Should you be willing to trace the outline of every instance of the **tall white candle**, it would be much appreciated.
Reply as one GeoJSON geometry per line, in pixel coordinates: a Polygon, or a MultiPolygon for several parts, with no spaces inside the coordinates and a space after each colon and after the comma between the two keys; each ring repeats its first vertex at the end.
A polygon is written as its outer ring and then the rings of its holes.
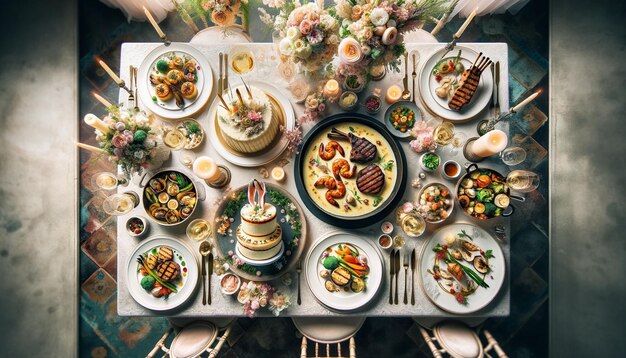
{"type": "Polygon", "coordinates": [[[482,157],[487,157],[496,154],[500,152],[506,148],[508,141],[506,133],[500,130],[496,129],[488,132],[479,138],[475,141],[471,143],[470,151],[476,155],[482,157]]]}
{"type": "Polygon", "coordinates": [[[77,147],[90,151],[97,154],[102,154],[105,152],[102,149],[89,145],[78,142],[75,143],[77,147]]]}
{"type": "Polygon", "coordinates": [[[84,120],[85,123],[97,130],[98,130],[104,134],[109,133],[110,129],[107,124],[93,114],[89,113],[89,114],[85,115],[84,120]]]}
{"type": "Polygon", "coordinates": [[[143,6],[143,9],[146,16],[149,21],[156,31],[159,37],[161,38],[165,38],[165,34],[161,29],[156,21],[153,17],[151,13],[147,10],[145,6],[143,6]]]}
{"type": "Polygon", "coordinates": [[[114,72],[111,69],[103,60],[100,60],[98,61],[100,65],[115,82],[119,85],[123,82],[119,76],[114,72]]]}
{"type": "Polygon", "coordinates": [[[108,101],[108,100],[101,96],[97,93],[93,92],[93,96],[102,104],[107,108],[111,107],[113,106],[111,102],[108,101]]]}
{"type": "Polygon", "coordinates": [[[541,92],[541,90],[540,90],[535,93],[531,95],[523,101],[521,102],[511,109],[511,112],[517,112],[519,111],[525,106],[537,97],[541,92]]]}
{"type": "Polygon", "coordinates": [[[212,183],[218,181],[221,176],[221,172],[218,166],[215,161],[211,158],[206,156],[199,156],[193,163],[192,169],[195,175],[196,175],[200,178],[212,183]]]}
{"type": "Polygon", "coordinates": [[[469,15],[466,20],[456,33],[454,35],[455,38],[460,38],[475,16],[477,12],[478,8],[476,7],[469,15]]]}

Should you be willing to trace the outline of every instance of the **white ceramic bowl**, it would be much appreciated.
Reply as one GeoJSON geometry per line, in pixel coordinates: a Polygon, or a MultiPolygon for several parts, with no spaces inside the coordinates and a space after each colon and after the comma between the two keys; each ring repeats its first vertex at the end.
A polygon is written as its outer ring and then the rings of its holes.
{"type": "Polygon", "coordinates": [[[233,295],[237,293],[238,292],[241,285],[241,278],[238,276],[232,273],[225,273],[220,280],[220,288],[221,292],[225,295],[233,295]],[[229,277],[231,277],[231,276],[235,278],[237,283],[236,289],[232,292],[226,291],[224,287],[223,286],[223,281],[229,277]]]}
{"type": "Polygon", "coordinates": [[[125,226],[128,233],[130,237],[139,237],[144,235],[148,230],[148,221],[144,218],[140,216],[133,216],[127,220],[125,226]],[[142,232],[137,234],[137,233],[132,232],[129,227],[130,220],[139,219],[142,223],[144,228],[142,232]]]}
{"type": "Polygon", "coordinates": [[[426,152],[419,157],[419,164],[421,169],[427,172],[435,172],[441,165],[441,158],[438,154],[430,152],[426,152]],[[437,167],[433,169],[428,168],[423,164],[423,160],[427,154],[428,155],[430,154],[434,155],[439,159],[439,163],[437,167]]]}

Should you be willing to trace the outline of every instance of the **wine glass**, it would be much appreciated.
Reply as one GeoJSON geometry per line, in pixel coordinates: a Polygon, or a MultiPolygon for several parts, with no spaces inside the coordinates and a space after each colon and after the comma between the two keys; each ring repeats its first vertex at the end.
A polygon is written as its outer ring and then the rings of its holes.
{"type": "Polygon", "coordinates": [[[181,131],[173,127],[170,127],[165,129],[163,137],[163,143],[168,147],[173,150],[177,151],[182,149],[186,143],[186,138],[185,134],[181,131]]]}
{"type": "Polygon", "coordinates": [[[451,122],[444,121],[436,127],[434,128],[433,133],[433,139],[438,145],[445,146],[451,143],[455,135],[454,126],[451,122]]]}
{"type": "Polygon", "coordinates": [[[523,170],[515,170],[510,172],[506,180],[510,188],[519,192],[530,192],[535,190],[538,188],[540,180],[538,174],[529,171],[523,170]]]}
{"type": "Polygon", "coordinates": [[[425,230],[426,224],[422,216],[412,211],[403,217],[401,223],[401,227],[405,234],[411,237],[418,237],[422,235],[425,230]]]}
{"type": "Polygon", "coordinates": [[[109,196],[105,199],[102,205],[104,210],[107,214],[116,216],[123,215],[129,212],[138,205],[139,201],[138,195],[130,191],[125,193],[120,193],[109,196]]]}
{"type": "Polygon", "coordinates": [[[452,140],[450,144],[452,144],[451,145],[448,151],[453,155],[455,155],[459,152],[459,148],[462,148],[465,144],[467,140],[467,134],[463,132],[455,132],[452,140]]]}
{"type": "Polygon", "coordinates": [[[195,219],[187,225],[186,233],[187,237],[192,240],[197,241],[201,241],[206,239],[212,235],[212,229],[207,220],[201,219],[195,219]]]}
{"type": "Polygon", "coordinates": [[[230,66],[233,71],[239,75],[244,75],[252,71],[254,67],[255,60],[254,55],[250,49],[245,47],[236,47],[232,49],[229,57],[230,61],[230,66]]]}
{"type": "Polygon", "coordinates": [[[106,191],[110,191],[116,189],[120,185],[125,185],[128,183],[127,179],[122,176],[117,176],[116,174],[109,172],[101,172],[94,174],[91,178],[91,183],[95,186],[102,190],[106,191]]]}
{"type": "Polygon", "coordinates": [[[519,164],[523,162],[526,158],[527,154],[525,150],[521,147],[510,147],[505,149],[500,153],[500,157],[503,162],[504,163],[509,166],[514,166],[519,164]]]}

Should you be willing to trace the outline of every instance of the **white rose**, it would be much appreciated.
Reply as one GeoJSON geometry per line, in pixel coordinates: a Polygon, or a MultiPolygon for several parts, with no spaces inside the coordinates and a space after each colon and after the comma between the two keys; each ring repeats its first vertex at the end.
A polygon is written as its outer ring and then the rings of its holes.
{"type": "MultiPolygon", "coordinates": [[[[297,57],[302,59],[305,60],[310,57],[310,56],[312,52],[312,47],[309,45],[302,44],[304,45],[296,48],[294,53],[297,57]]],[[[300,41],[302,40],[297,40],[300,41]]]]}
{"type": "Polygon", "coordinates": [[[301,33],[299,29],[299,28],[294,26],[287,29],[286,34],[287,38],[288,38],[292,41],[294,41],[300,38],[301,37],[301,33]]]}
{"type": "Polygon", "coordinates": [[[293,45],[293,44],[289,38],[284,38],[280,41],[279,46],[279,50],[281,54],[286,56],[290,56],[292,55],[294,50],[293,45]]]}
{"type": "Polygon", "coordinates": [[[361,48],[362,53],[366,56],[370,54],[371,52],[371,50],[370,46],[366,45],[363,45],[361,48]]]}
{"type": "Polygon", "coordinates": [[[338,54],[340,59],[345,63],[355,63],[361,60],[362,56],[361,45],[353,38],[350,37],[343,39],[339,45],[338,50],[338,54]]]}
{"type": "Polygon", "coordinates": [[[383,9],[381,8],[376,8],[371,11],[370,16],[370,21],[376,26],[382,26],[386,24],[389,20],[389,16],[387,12],[383,9]]]}

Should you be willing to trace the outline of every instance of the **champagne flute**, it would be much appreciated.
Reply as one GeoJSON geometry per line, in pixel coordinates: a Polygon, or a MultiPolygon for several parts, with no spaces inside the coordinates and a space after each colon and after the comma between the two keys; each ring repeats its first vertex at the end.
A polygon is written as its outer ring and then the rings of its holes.
{"type": "Polygon", "coordinates": [[[522,163],[526,159],[527,153],[523,148],[519,147],[510,147],[505,149],[500,153],[500,157],[503,162],[504,163],[509,166],[514,166],[522,163]]]}
{"type": "Polygon", "coordinates": [[[538,174],[529,171],[521,170],[515,170],[510,172],[506,180],[510,188],[516,191],[521,192],[531,192],[537,189],[539,185],[540,180],[538,174]]]}

